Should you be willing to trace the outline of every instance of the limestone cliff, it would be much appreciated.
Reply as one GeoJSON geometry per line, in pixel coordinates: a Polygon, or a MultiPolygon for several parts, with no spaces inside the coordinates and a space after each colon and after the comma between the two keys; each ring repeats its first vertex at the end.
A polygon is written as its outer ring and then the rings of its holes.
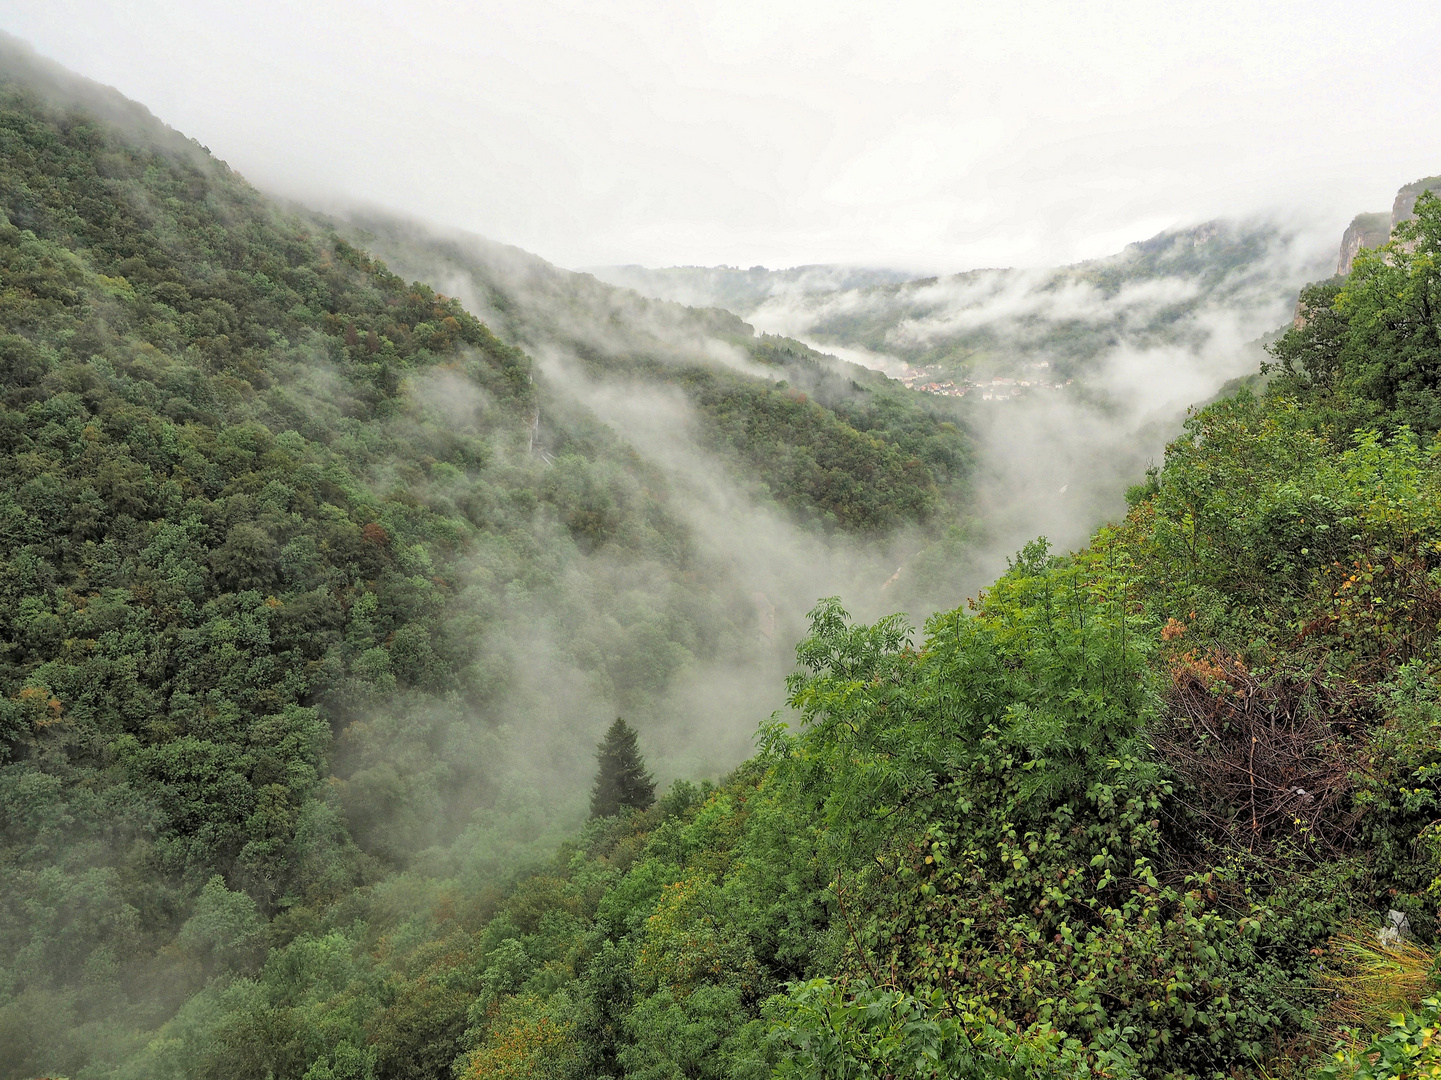
{"type": "Polygon", "coordinates": [[[1396,225],[1412,216],[1415,202],[1423,191],[1431,190],[1441,196],[1441,176],[1432,176],[1414,182],[1399,189],[1393,205],[1390,221],[1390,228],[1394,230],[1396,225]]]}
{"type": "Polygon", "coordinates": [[[1417,199],[1423,191],[1432,190],[1441,196],[1441,176],[1432,176],[1407,184],[1398,190],[1390,213],[1380,212],[1359,214],[1350,224],[1342,237],[1336,274],[1343,277],[1350,272],[1356,254],[1362,248],[1375,248],[1387,242],[1396,225],[1411,217],[1417,199]]]}
{"type": "Polygon", "coordinates": [[[1336,273],[1339,277],[1348,274],[1357,252],[1362,248],[1374,248],[1388,242],[1391,225],[1391,216],[1384,212],[1358,214],[1343,234],[1336,273]]]}

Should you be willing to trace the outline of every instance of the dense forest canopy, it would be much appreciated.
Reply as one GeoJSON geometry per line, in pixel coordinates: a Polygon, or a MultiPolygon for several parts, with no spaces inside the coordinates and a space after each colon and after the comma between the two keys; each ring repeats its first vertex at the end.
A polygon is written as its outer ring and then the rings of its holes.
{"type": "MultiPolygon", "coordinates": [[[[585,410],[557,395],[523,351],[499,340],[457,301],[400,278],[326,226],[277,208],[214,158],[124,100],[13,51],[0,78],[0,375],[0,554],[6,609],[0,620],[0,789],[4,789],[0,1036],[7,1075],[29,1075],[54,1047],[109,1060],[213,976],[218,958],[254,959],[339,900],[419,861],[482,877],[513,864],[517,849],[584,815],[584,794],[558,797],[532,777],[581,774],[590,765],[584,701],[656,718],[669,685],[699,659],[756,663],[755,605],[726,566],[706,560],[672,507],[666,479],[585,410]],[[198,928],[214,917],[241,937],[211,940],[198,928]]],[[[715,395],[724,467],[815,528],[870,531],[950,506],[906,440],[909,424],[940,438],[952,499],[964,469],[964,434],[927,412],[893,404],[882,435],[767,379],[733,377],[692,360],[682,374],[715,395]]]]}
{"type": "Polygon", "coordinates": [[[1306,290],[1296,325],[1274,345],[1272,380],[1196,411],[1115,523],[1068,555],[1037,539],[974,601],[913,626],[902,615],[858,622],[834,596],[816,603],[754,755],[721,778],[654,788],[644,755],[679,679],[719,656],[754,678],[765,629],[733,568],[706,556],[662,473],[521,348],[564,345],[587,376],[683,394],[719,468],[827,543],[953,525],[964,500],[970,445],[945,412],[784,339],[757,337],[725,314],[658,310],[530,266],[582,314],[566,324],[483,260],[452,251],[476,296],[511,310],[496,333],[461,301],[391,272],[350,228],[278,209],[215,159],[117,98],[64,79],[18,52],[0,70],[0,1078],[552,1078],[1416,1076],[1437,1068],[1441,781],[1441,499],[1435,258],[1441,247],[1441,201],[1424,195],[1386,248],[1358,256],[1350,278],[1306,290]],[[744,365],[682,349],[663,320],[701,321],[744,365]]]}

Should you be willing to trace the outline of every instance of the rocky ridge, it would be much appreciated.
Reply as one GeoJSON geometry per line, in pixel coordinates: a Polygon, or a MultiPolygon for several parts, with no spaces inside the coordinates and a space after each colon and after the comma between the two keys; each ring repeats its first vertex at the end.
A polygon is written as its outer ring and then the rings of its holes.
{"type": "Polygon", "coordinates": [[[1389,215],[1384,211],[1358,214],[1350,224],[1343,235],[1340,247],[1336,275],[1343,276],[1349,274],[1354,259],[1360,249],[1378,247],[1387,242],[1397,225],[1411,217],[1417,199],[1423,191],[1432,190],[1441,193],[1441,176],[1432,176],[1418,180],[1399,188],[1389,215]]]}

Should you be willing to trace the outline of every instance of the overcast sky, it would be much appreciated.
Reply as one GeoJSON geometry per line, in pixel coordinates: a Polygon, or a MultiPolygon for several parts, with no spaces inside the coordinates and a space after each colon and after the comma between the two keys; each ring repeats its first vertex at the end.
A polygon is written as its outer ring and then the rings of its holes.
{"type": "Polygon", "coordinates": [[[331,0],[4,0],[0,25],[79,73],[115,86],[214,151],[260,186],[315,202],[349,199],[387,206],[519,245],[569,267],[606,263],[784,265],[831,261],[949,270],[988,265],[1044,265],[1104,254],[1168,226],[1219,216],[1287,210],[1331,234],[1360,210],[1387,209],[1399,184],[1441,171],[1441,4],[1430,2],[1089,2],[1001,3],[816,0],[502,0],[498,2],[331,0]]]}

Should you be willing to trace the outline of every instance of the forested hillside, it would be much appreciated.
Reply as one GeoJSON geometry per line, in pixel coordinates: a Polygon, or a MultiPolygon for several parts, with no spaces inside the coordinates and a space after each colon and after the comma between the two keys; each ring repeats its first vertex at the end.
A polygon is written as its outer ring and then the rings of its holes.
{"type": "MultiPolygon", "coordinates": [[[[0,67],[0,592],[0,1063],[5,1076],[108,1068],[229,963],[255,963],[343,900],[418,864],[430,876],[493,880],[581,817],[593,739],[618,710],[681,738],[691,720],[667,693],[703,664],[764,667],[770,644],[757,638],[755,603],[735,569],[702,553],[674,504],[665,475],[454,300],[397,275],[331,230],[272,204],[221,163],[134,105],[7,46],[0,67]]],[[[770,380],[715,374],[721,467],[817,530],[866,533],[955,511],[911,451],[770,380]],[[778,479],[761,473],[778,455],[795,463],[778,479]]],[[[691,760],[740,756],[712,742],[691,760]]],[[[964,436],[949,424],[942,437],[964,451],[964,436]]],[[[695,361],[686,377],[705,384],[706,367],[695,361]]]]}
{"type": "Polygon", "coordinates": [[[773,298],[831,293],[880,285],[894,285],[917,279],[923,275],[888,269],[819,264],[772,270],[760,265],[748,268],[684,266],[655,269],[634,265],[596,267],[591,271],[601,280],[635,290],[645,296],[673,300],[699,307],[718,307],[746,316],[773,298]]]}
{"type": "MultiPolygon", "coordinates": [[[[213,983],[131,1066],[140,1072],[187,1060],[203,1075],[554,1077],[1415,1076],[1435,1070],[1437,885],[1441,712],[1436,674],[1441,493],[1434,446],[1356,365],[1319,378],[1332,337],[1307,339],[1304,326],[1275,349],[1302,383],[1277,380],[1263,399],[1244,392],[1196,413],[1158,471],[1130,492],[1131,513],[1068,557],[1034,542],[972,607],[933,616],[918,639],[900,617],[857,626],[834,599],[819,603],[787,684],[791,710],[764,729],[760,753],[719,786],[678,783],[651,808],[596,820],[542,870],[497,893],[412,882],[430,906],[426,917],[392,915],[395,883],[331,914],[258,967],[232,963],[233,980],[213,983]]],[[[1423,301],[1441,245],[1441,202],[1422,200],[1418,222],[1387,252],[1362,259],[1332,312],[1344,347],[1375,355],[1369,311],[1398,333],[1400,356],[1433,356],[1423,301]]]]}
{"type": "MultiPolygon", "coordinates": [[[[1435,661],[1437,606],[1434,561],[1441,535],[1435,457],[1408,434],[1342,441],[1294,398],[1240,396],[1198,413],[1122,524],[1099,531],[1089,549],[1060,558],[1036,542],[974,607],[932,617],[919,641],[900,618],[856,626],[833,599],[818,605],[788,688],[793,720],[766,728],[761,753],[718,786],[678,783],[651,809],[597,820],[539,871],[498,892],[409,877],[353,895],[261,962],[225,952],[213,982],[128,1065],[126,1075],[545,1076],[1410,1076],[1435,1064],[1436,819],[1441,756],[1435,661]],[[1368,1051],[1367,1032],[1412,1009],[1368,1051]]],[[[209,924],[240,935],[249,924],[215,915],[209,924]]]]}
{"type": "Polygon", "coordinates": [[[1425,195],[1385,251],[1360,254],[1348,279],[1309,289],[1262,396],[1244,392],[1199,410],[1129,499],[1129,513],[1070,555],[1036,539],[976,600],[911,627],[901,615],[861,624],[834,597],[817,602],[788,672],[767,672],[757,604],[740,570],[697,536],[664,468],[599,416],[603,388],[660,388],[688,403],[713,466],[824,543],[881,543],[891,529],[944,530],[964,495],[965,433],[878,378],[869,384],[790,341],[755,336],[726,313],[657,308],[533,267],[571,307],[571,322],[472,252],[440,252],[485,305],[511,304],[495,333],[439,280],[405,282],[344,228],[277,208],[220,163],[130,104],[10,51],[0,72],[0,836],[0,1078],[661,1078],[1421,1076],[1437,1071],[1441,784],[1440,325],[1441,201],[1425,195]],[[663,736],[718,737],[676,710],[675,684],[722,660],[728,677],[691,685],[694,698],[769,674],[786,706],[759,728],[756,754],[719,780],[676,779],[654,800],[642,755],[663,736]],[[581,821],[601,733],[601,769],[591,820],[581,821]]]}
{"type": "Polygon", "coordinates": [[[734,310],[763,326],[782,329],[827,347],[856,348],[927,373],[926,381],[964,380],[986,382],[997,375],[1047,384],[1101,374],[1107,356],[1121,348],[1140,352],[1168,347],[1193,349],[1215,331],[1213,320],[1260,315],[1261,323],[1246,336],[1253,337],[1274,325],[1266,311],[1278,301],[1289,299],[1318,263],[1296,234],[1268,223],[1218,221],[1186,229],[1168,230],[1111,256],[1053,269],[982,269],[938,277],[867,281],[865,272],[827,277],[798,268],[793,280],[776,277],[765,291],[737,295],[733,280],[744,272],[706,272],[691,268],[645,271],[625,267],[601,271],[610,280],[631,284],[652,296],[731,297],[741,302],[734,310]]]}
{"type": "Polygon", "coordinates": [[[694,410],[698,423],[694,437],[703,451],[731,464],[761,500],[773,500],[813,527],[877,535],[909,521],[951,518],[966,505],[973,452],[956,402],[911,393],[877,371],[826,356],[792,339],[762,334],[726,310],[650,300],[587,275],[562,270],[526,253],[471,236],[450,236],[372,212],[334,223],[353,241],[417,277],[440,283],[484,316],[501,337],[539,357],[560,394],[578,379],[622,388],[676,386],[694,410]]]}

